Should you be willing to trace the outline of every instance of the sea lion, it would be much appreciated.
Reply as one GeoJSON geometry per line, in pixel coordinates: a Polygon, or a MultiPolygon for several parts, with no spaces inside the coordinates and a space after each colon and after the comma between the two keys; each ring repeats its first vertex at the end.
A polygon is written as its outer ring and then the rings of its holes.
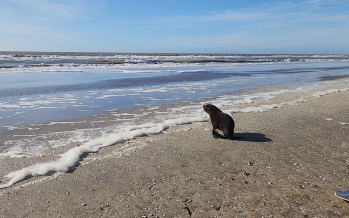
{"type": "Polygon", "coordinates": [[[203,104],[203,109],[209,114],[211,122],[213,127],[212,134],[214,138],[221,138],[233,140],[235,139],[239,139],[242,137],[233,137],[235,125],[235,123],[231,116],[227,115],[229,114],[224,113],[218,108],[214,105],[210,104],[205,104],[204,106],[203,104]],[[220,130],[223,132],[224,136],[220,135],[217,131],[220,130]]]}

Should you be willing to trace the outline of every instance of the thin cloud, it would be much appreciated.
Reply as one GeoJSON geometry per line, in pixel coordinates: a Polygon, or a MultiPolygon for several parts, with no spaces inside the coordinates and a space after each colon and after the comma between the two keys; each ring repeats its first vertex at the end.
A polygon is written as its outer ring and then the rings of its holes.
{"type": "Polygon", "coordinates": [[[2,0],[0,3],[0,25],[1,27],[0,32],[3,36],[13,34],[17,35],[34,36],[41,38],[45,37],[62,38],[62,39],[67,38],[70,33],[65,29],[69,25],[78,25],[77,23],[81,21],[85,21],[93,18],[96,14],[97,8],[102,8],[106,6],[103,2],[94,3],[94,1],[88,0],[62,0],[58,1],[52,0],[2,0]]]}
{"type": "Polygon", "coordinates": [[[230,10],[226,10],[222,12],[215,12],[214,14],[203,18],[203,20],[212,21],[223,21],[221,20],[228,21],[251,21],[255,20],[264,19],[267,17],[268,17],[268,13],[260,12],[248,13],[250,12],[243,12],[230,10]]]}
{"type": "Polygon", "coordinates": [[[273,4],[264,4],[252,7],[235,10],[226,10],[218,12],[212,12],[211,15],[201,17],[201,21],[213,21],[218,22],[222,21],[243,22],[255,22],[257,28],[272,28],[284,26],[302,26],[311,23],[336,22],[336,25],[345,24],[349,23],[349,15],[345,13],[340,14],[331,12],[332,9],[340,9],[343,3],[348,3],[347,1],[335,0],[331,1],[317,0],[309,0],[300,2],[290,1],[280,1],[273,4]]]}
{"type": "Polygon", "coordinates": [[[46,21],[53,22],[62,22],[80,20],[84,19],[88,19],[95,15],[96,11],[106,6],[106,4],[99,1],[97,4],[95,1],[87,0],[62,0],[58,1],[50,0],[3,0],[0,4],[1,18],[5,19],[8,17],[17,18],[15,19],[24,21],[28,19],[31,21],[42,22],[46,21]],[[4,15],[6,13],[6,17],[4,15]]]}
{"type": "Polygon", "coordinates": [[[217,50],[230,53],[285,53],[285,51],[293,53],[335,53],[332,51],[336,50],[340,51],[343,46],[348,47],[348,42],[345,36],[349,34],[349,28],[346,29],[313,27],[315,28],[301,28],[296,32],[290,31],[283,33],[274,33],[262,35],[251,33],[246,33],[226,34],[206,36],[174,38],[167,39],[162,41],[164,43],[169,43],[175,45],[179,48],[185,48],[189,51],[202,49],[202,51],[209,50],[217,50]]]}

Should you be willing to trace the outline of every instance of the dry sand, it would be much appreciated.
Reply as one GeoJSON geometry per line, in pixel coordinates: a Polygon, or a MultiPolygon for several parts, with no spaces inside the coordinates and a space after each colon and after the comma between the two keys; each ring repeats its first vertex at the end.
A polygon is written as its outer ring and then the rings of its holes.
{"type": "MultiPolygon", "coordinates": [[[[263,102],[259,104],[271,104],[275,102],[289,102],[305,97],[307,101],[294,105],[287,105],[267,112],[253,113],[237,113],[233,115],[236,125],[237,136],[244,136],[243,141],[232,141],[213,138],[209,130],[212,126],[209,122],[172,127],[162,134],[141,137],[122,144],[101,149],[98,153],[85,155],[79,166],[66,173],[55,173],[41,177],[32,177],[18,183],[9,188],[0,190],[0,217],[7,217],[349,217],[349,204],[333,195],[336,190],[345,190],[349,188],[348,166],[349,158],[349,142],[348,138],[349,122],[349,91],[330,94],[320,97],[312,97],[312,93],[290,93],[278,97],[271,102],[263,102]]],[[[340,87],[349,87],[347,83],[340,87]]]]}

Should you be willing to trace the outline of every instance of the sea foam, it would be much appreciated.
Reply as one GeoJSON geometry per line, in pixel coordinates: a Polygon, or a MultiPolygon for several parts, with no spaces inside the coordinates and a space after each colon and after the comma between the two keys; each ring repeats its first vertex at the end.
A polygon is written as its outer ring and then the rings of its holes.
{"type": "Polygon", "coordinates": [[[89,141],[77,147],[72,148],[65,153],[60,155],[62,156],[58,160],[46,163],[42,163],[30,166],[14,172],[9,173],[6,177],[10,178],[10,181],[8,183],[0,185],[0,189],[9,187],[18,182],[29,176],[41,176],[46,174],[50,172],[66,172],[72,167],[74,167],[84,153],[88,153],[97,152],[101,148],[112,145],[132,139],[136,137],[148,134],[156,134],[160,133],[166,129],[170,126],[177,125],[186,124],[194,122],[202,122],[208,120],[204,117],[185,117],[181,118],[168,120],[158,124],[151,124],[136,126],[126,129],[126,131],[122,133],[116,133],[108,135],[95,139],[89,141]]]}
{"type": "Polygon", "coordinates": [[[328,94],[341,92],[348,91],[349,89],[349,88],[345,88],[341,89],[333,89],[324,91],[318,92],[312,95],[315,97],[320,97],[328,94]]]}

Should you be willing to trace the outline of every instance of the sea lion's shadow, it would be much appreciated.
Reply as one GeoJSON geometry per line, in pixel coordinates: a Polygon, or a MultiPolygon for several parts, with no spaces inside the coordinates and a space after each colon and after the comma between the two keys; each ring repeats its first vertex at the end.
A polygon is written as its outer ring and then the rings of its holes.
{"type": "Polygon", "coordinates": [[[241,141],[258,142],[269,142],[273,140],[265,136],[265,134],[259,133],[234,133],[234,137],[237,137],[242,138],[237,140],[241,141]]]}

